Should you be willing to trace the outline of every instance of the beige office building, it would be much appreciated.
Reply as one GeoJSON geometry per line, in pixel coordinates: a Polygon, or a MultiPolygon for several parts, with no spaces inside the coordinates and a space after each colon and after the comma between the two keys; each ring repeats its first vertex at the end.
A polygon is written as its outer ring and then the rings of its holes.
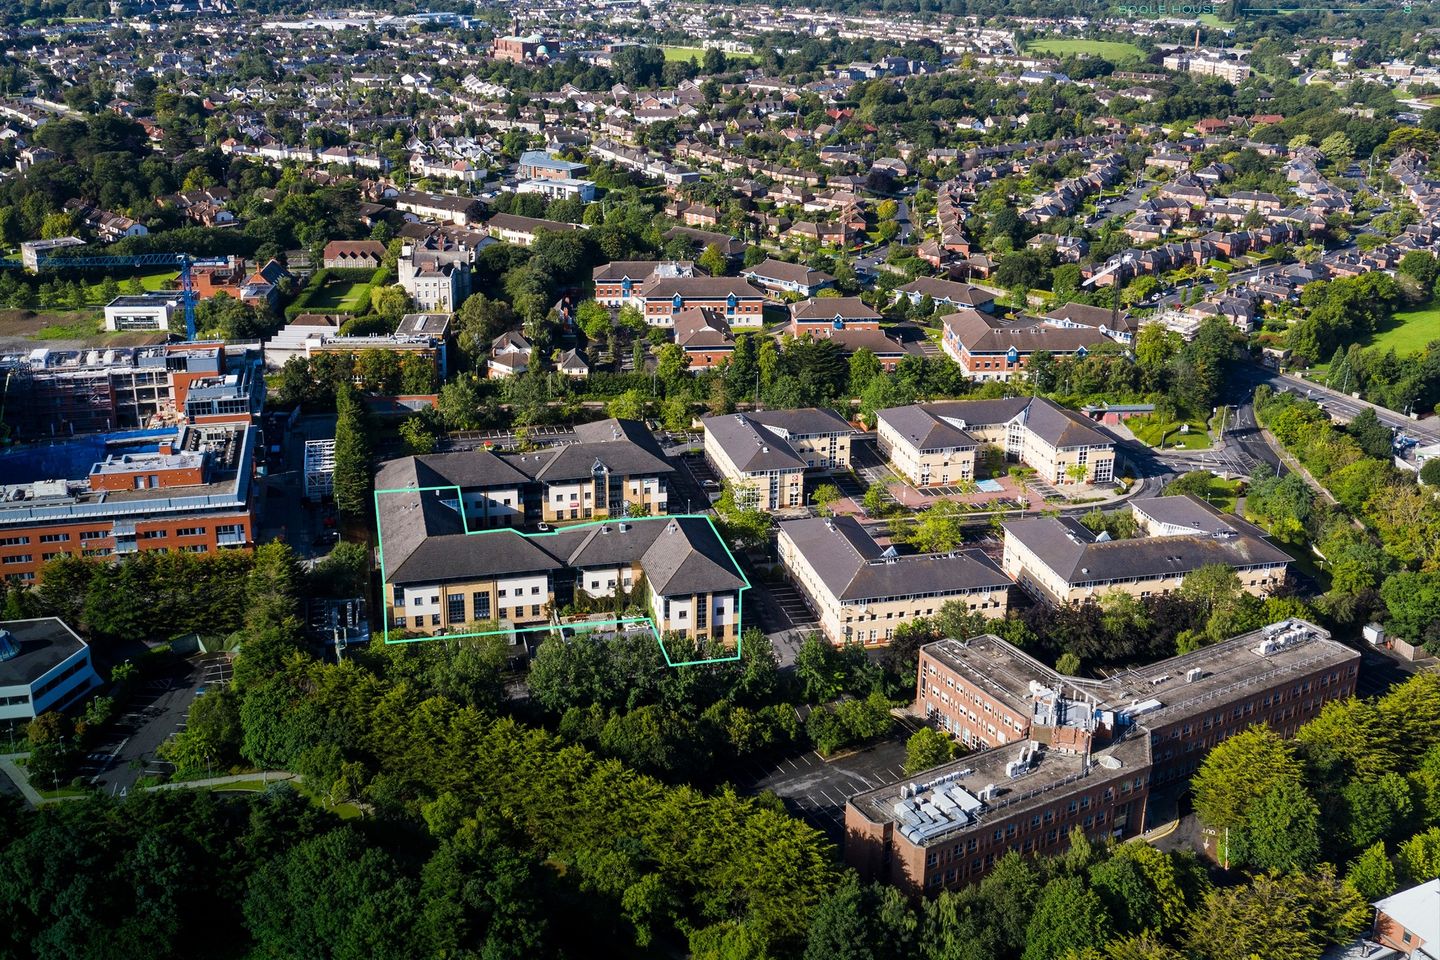
{"type": "Polygon", "coordinates": [[[900,625],[916,618],[934,616],[946,602],[955,601],[988,617],[1002,618],[1007,608],[1010,579],[979,549],[939,554],[902,555],[877,543],[853,516],[788,521],[779,525],[778,552],[788,574],[816,614],[827,638],[836,645],[855,641],[867,645],[885,645],[900,625]]]}
{"type": "Polygon", "coordinates": [[[1264,531],[1235,516],[1223,515],[1191,496],[1170,496],[1135,500],[1130,505],[1144,535],[1130,539],[1114,540],[1095,534],[1073,517],[1036,517],[1006,523],[1002,565],[1006,574],[1031,594],[1049,603],[1082,602],[1116,590],[1139,597],[1176,592],[1188,574],[1206,565],[1222,564],[1235,570],[1245,591],[1260,596],[1268,595],[1284,582],[1291,557],[1268,541],[1264,531]]]}

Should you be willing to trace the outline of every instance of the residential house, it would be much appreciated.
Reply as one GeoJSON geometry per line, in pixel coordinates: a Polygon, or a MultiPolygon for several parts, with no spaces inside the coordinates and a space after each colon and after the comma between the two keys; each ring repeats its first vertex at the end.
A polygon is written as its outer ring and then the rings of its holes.
{"type": "Polygon", "coordinates": [[[1053,356],[1082,358],[1098,346],[1110,340],[1097,329],[1083,326],[1061,327],[1028,317],[1010,321],[968,309],[943,317],[942,350],[974,379],[1008,381],[1021,374],[1033,354],[1043,351],[1053,356]]]}
{"type": "Polygon", "coordinates": [[[673,327],[675,317],[683,311],[693,307],[708,308],[720,312],[731,327],[760,327],[763,322],[764,295],[741,278],[694,276],[668,276],[649,281],[639,295],[643,301],[643,313],[647,322],[653,326],[673,327]]]}
{"type": "Polygon", "coordinates": [[[804,297],[814,297],[820,290],[833,284],[834,277],[805,265],[769,258],[757,265],[741,271],[741,276],[751,281],[773,295],[784,294],[798,294],[804,297]]]}
{"type": "Polygon", "coordinates": [[[492,343],[487,364],[487,376],[491,378],[502,378],[523,373],[529,368],[532,359],[533,349],[526,339],[517,331],[507,331],[495,339],[492,343]]]}

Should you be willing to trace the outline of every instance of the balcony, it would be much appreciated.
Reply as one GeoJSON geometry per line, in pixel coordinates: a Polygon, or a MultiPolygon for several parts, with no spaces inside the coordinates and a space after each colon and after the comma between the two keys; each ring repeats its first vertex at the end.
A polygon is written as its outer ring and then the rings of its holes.
{"type": "Polygon", "coordinates": [[[216,541],[219,546],[242,546],[246,545],[247,539],[246,534],[242,531],[237,532],[223,532],[217,533],[216,541]]]}

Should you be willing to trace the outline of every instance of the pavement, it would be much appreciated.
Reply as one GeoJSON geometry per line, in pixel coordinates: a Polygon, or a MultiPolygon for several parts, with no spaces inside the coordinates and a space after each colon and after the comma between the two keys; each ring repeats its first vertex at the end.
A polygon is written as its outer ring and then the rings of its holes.
{"type": "Polygon", "coordinates": [[[866,790],[904,780],[905,739],[910,731],[908,726],[901,735],[855,752],[841,755],[827,761],[812,751],[785,758],[767,769],[754,765],[747,772],[751,777],[742,784],[748,793],[769,791],[784,801],[788,810],[802,818],[837,842],[844,836],[844,808],[849,797],[866,790]]]}
{"type": "Polygon", "coordinates": [[[228,683],[230,676],[229,658],[223,654],[212,654],[181,662],[163,673],[144,681],[140,689],[122,708],[124,712],[106,729],[109,736],[88,755],[81,769],[95,787],[111,793],[127,792],[142,776],[155,776],[171,772],[174,767],[156,757],[156,751],[165,741],[185,727],[191,702],[203,689],[228,683]]]}

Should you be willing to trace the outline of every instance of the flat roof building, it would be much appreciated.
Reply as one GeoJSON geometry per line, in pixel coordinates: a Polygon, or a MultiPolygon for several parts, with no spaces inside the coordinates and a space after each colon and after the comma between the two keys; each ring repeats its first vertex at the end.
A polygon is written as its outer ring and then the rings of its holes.
{"type": "Polygon", "coordinates": [[[915,776],[914,781],[860,793],[846,805],[846,860],[864,874],[918,892],[975,882],[1005,853],[1059,853],[1074,826],[1097,839],[1131,837],[1143,832],[1150,789],[1190,777],[1213,746],[1250,726],[1262,723],[1289,737],[1328,702],[1354,695],[1361,655],[1307,620],[1291,619],[1159,663],[1094,680],[1063,675],[996,636],[944,640],[921,647],[915,706],[936,724],[980,752],[915,776]]]}
{"type": "Polygon", "coordinates": [[[87,693],[100,685],[101,681],[93,666],[88,645],[58,617],[0,622],[0,720],[29,720],[49,710],[64,710],[76,704],[87,693]]]}
{"type": "Polygon", "coordinates": [[[248,424],[183,425],[173,435],[124,437],[103,445],[103,458],[65,478],[39,478],[15,483],[9,476],[0,486],[0,575],[19,583],[36,582],[45,562],[64,556],[119,557],[150,549],[202,553],[254,546],[253,483],[255,428],[248,424]]]}

